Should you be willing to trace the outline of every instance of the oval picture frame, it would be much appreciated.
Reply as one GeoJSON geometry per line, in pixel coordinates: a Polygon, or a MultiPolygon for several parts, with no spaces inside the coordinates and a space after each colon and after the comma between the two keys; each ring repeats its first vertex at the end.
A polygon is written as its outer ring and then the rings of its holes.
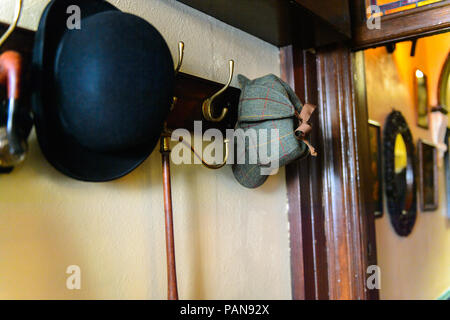
{"type": "Polygon", "coordinates": [[[406,121],[401,112],[395,110],[389,114],[384,127],[384,157],[385,179],[385,188],[388,210],[391,223],[396,233],[401,236],[408,236],[411,232],[416,221],[417,211],[416,176],[415,163],[416,163],[415,152],[415,147],[410,129],[406,121]],[[400,188],[397,184],[395,168],[395,150],[396,138],[400,133],[406,146],[407,152],[406,183],[405,194],[400,194],[400,188]],[[403,203],[399,203],[402,198],[405,199],[403,203]]]}

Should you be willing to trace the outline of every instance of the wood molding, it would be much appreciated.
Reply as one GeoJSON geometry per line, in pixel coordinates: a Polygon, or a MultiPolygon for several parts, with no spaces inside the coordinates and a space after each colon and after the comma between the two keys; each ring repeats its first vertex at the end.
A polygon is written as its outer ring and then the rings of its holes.
{"type": "Polygon", "coordinates": [[[450,0],[440,2],[396,13],[391,14],[381,17],[381,28],[371,30],[367,28],[364,12],[365,8],[360,4],[364,1],[354,1],[352,6],[353,36],[352,45],[354,50],[364,49],[384,45],[388,43],[408,40],[438,33],[445,32],[450,30],[450,0]]]}
{"type": "MultiPolygon", "coordinates": [[[[322,187],[322,162],[320,156],[316,158],[309,157],[304,160],[294,162],[286,167],[286,180],[288,192],[290,232],[292,288],[292,298],[298,300],[323,300],[328,298],[326,242],[324,228],[322,197],[321,191],[322,187]]],[[[312,53],[295,47],[287,47],[282,49],[282,74],[303,102],[317,104],[316,56],[312,53]]],[[[319,154],[323,154],[323,149],[320,143],[320,126],[314,125],[309,137],[310,141],[316,148],[319,154]]],[[[315,124],[319,124],[319,112],[315,112],[310,121],[315,124]]]]}
{"type": "Polygon", "coordinates": [[[363,299],[363,284],[361,280],[362,258],[361,253],[362,247],[359,238],[361,233],[358,220],[360,214],[358,200],[357,180],[355,176],[357,168],[357,153],[355,137],[353,133],[353,109],[350,53],[342,47],[335,50],[324,50],[317,55],[317,65],[319,93],[320,125],[322,129],[322,137],[324,169],[323,176],[323,199],[325,222],[325,229],[328,251],[327,255],[329,294],[329,299],[363,299]]]}
{"type": "MultiPolygon", "coordinates": [[[[358,184],[360,192],[360,205],[361,215],[360,219],[362,248],[362,253],[365,259],[364,264],[364,274],[366,279],[369,275],[366,274],[367,267],[371,265],[377,265],[377,254],[375,224],[375,213],[377,209],[377,205],[372,200],[372,190],[371,186],[375,183],[376,178],[371,168],[370,153],[369,120],[366,86],[365,61],[364,52],[361,51],[351,54],[352,64],[354,104],[356,127],[356,133],[358,152],[358,166],[359,164],[358,184]]],[[[379,300],[379,289],[368,290],[365,286],[365,299],[379,300]]]]}
{"type": "Polygon", "coordinates": [[[324,1],[310,0],[294,0],[296,3],[318,17],[322,19],[323,23],[328,24],[332,28],[338,32],[344,35],[349,39],[351,38],[351,28],[350,9],[349,0],[328,0],[324,1]]]}
{"type": "Polygon", "coordinates": [[[323,159],[324,163],[323,182],[323,198],[325,221],[325,231],[327,243],[328,282],[330,299],[367,299],[365,285],[367,258],[364,242],[365,234],[364,222],[365,216],[361,183],[359,176],[360,165],[358,137],[359,123],[353,88],[352,57],[348,48],[341,47],[319,51],[317,55],[317,63],[320,117],[320,125],[322,129],[323,159]]]}
{"type": "Polygon", "coordinates": [[[363,52],[352,54],[348,48],[337,46],[320,50],[316,54],[298,49],[292,48],[292,59],[282,50],[282,68],[285,79],[292,79],[296,92],[302,101],[319,105],[312,121],[314,128],[310,138],[311,142],[318,150],[319,156],[293,163],[287,167],[286,176],[288,188],[291,252],[292,288],[294,299],[378,299],[378,291],[366,289],[367,267],[376,264],[376,249],[373,211],[370,207],[368,188],[364,187],[371,183],[368,155],[369,137],[363,52]],[[293,75],[289,76],[289,69],[293,69],[293,75]]]}
{"type": "Polygon", "coordinates": [[[286,46],[294,43],[305,48],[315,47],[341,41],[349,41],[351,37],[351,21],[348,0],[329,0],[325,1],[305,0],[177,0],[241,30],[279,47],[286,46]]]}

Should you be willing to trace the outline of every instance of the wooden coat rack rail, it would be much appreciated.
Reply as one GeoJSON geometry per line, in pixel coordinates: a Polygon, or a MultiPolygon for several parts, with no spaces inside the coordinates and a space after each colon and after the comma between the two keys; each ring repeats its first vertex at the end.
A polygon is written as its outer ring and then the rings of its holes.
{"type": "MultiPolygon", "coordinates": [[[[202,113],[202,105],[204,100],[210,97],[216,92],[220,90],[225,85],[181,72],[176,76],[174,95],[177,99],[172,111],[167,120],[167,129],[173,129],[182,128],[191,131],[194,129],[194,121],[198,121],[202,120],[202,131],[212,128],[218,129],[223,132],[227,129],[234,128],[237,118],[237,109],[239,101],[240,89],[229,87],[223,94],[218,97],[214,103],[217,108],[213,111],[220,114],[222,108],[227,107],[229,111],[224,119],[220,122],[212,122],[204,119],[202,113]]],[[[34,32],[23,28],[17,28],[2,47],[0,53],[9,50],[15,50],[22,54],[24,62],[23,93],[22,102],[31,106],[30,99],[31,71],[31,64],[34,39],[34,32]]],[[[6,31],[8,25],[0,23],[0,34],[6,31]]],[[[4,90],[0,90],[0,102],[4,99],[4,90]]]]}

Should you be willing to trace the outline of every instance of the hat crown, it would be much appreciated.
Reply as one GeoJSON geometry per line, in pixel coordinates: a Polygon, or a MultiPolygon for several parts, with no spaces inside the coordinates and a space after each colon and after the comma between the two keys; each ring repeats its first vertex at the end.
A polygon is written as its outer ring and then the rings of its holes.
{"type": "Polygon", "coordinates": [[[63,131],[71,136],[81,145],[92,150],[103,152],[112,152],[128,149],[145,144],[161,132],[163,123],[168,113],[172,95],[174,78],[173,63],[168,47],[163,38],[153,26],[139,17],[117,11],[107,11],[82,19],[80,30],[66,30],[59,47],[55,61],[55,102],[63,131]]]}

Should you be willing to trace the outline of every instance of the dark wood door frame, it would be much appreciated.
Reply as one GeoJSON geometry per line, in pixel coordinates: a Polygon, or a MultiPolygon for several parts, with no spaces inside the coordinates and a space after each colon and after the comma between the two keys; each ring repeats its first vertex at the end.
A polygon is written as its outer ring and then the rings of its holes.
{"type": "Polygon", "coordinates": [[[367,159],[368,149],[367,111],[363,53],[352,53],[349,48],[342,46],[335,46],[314,52],[301,50],[294,47],[282,48],[283,77],[295,88],[297,94],[303,101],[319,105],[312,121],[316,124],[311,135],[311,143],[317,147],[319,156],[291,164],[287,167],[286,176],[288,189],[291,250],[292,291],[293,299],[378,299],[378,290],[368,290],[366,286],[366,271],[368,266],[376,263],[376,249],[373,211],[364,185],[370,182],[370,170],[367,159]]]}
{"type": "Polygon", "coordinates": [[[302,101],[318,105],[312,121],[315,125],[311,134],[311,143],[317,148],[319,156],[293,163],[286,168],[286,179],[288,191],[291,251],[292,299],[379,299],[379,290],[369,290],[366,285],[368,266],[377,264],[374,213],[374,208],[367,186],[372,184],[373,178],[368,162],[369,149],[368,115],[365,82],[364,53],[357,50],[448,31],[450,27],[449,9],[450,0],[418,9],[382,17],[382,28],[373,32],[365,27],[364,18],[354,16],[363,9],[363,1],[352,1],[353,43],[346,46],[342,44],[313,50],[303,50],[297,45],[281,48],[281,62],[282,76],[294,89],[302,101]]]}
{"type": "MultiPolygon", "coordinates": [[[[315,158],[309,158],[300,162],[294,163],[286,167],[286,179],[288,192],[290,231],[291,257],[292,293],[294,299],[328,299],[327,264],[326,242],[324,226],[324,220],[321,191],[322,187],[322,166],[323,145],[319,143],[321,133],[320,126],[314,125],[310,138],[311,143],[316,147],[319,157],[315,158]]],[[[281,49],[282,76],[295,90],[300,99],[304,102],[318,105],[318,97],[316,67],[316,55],[312,52],[303,50],[290,46],[281,49]]],[[[320,109],[312,115],[311,122],[315,124],[319,123],[320,109]]]]}

